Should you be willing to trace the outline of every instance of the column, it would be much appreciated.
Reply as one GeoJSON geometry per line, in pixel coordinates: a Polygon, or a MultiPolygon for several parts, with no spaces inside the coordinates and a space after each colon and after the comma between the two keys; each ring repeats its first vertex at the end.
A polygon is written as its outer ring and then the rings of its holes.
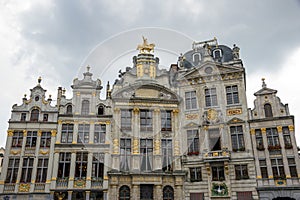
{"type": "Polygon", "coordinates": [[[132,186],[131,196],[132,198],[130,199],[140,199],[140,194],[139,185],[135,185],[137,184],[133,185],[132,186]]]}
{"type": "MultiPolygon", "coordinates": [[[[60,142],[61,138],[62,124],[62,120],[58,120],[58,124],[57,131],[58,129],[57,133],[56,142],[54,143],[59,144],[60,144],[61,140],[60,142]]],[[[52,143],[52,138],[51,140],[51,145],[52,143]]]]}
{"type": "Polygon", "coordinates": [[[47,179],[46,183],[50,181],[51,179],[51,184],[50,189],[55,189],[56,187],[56,182],[58,170],[59,158],[59,152],[55,152],[53,158],[53,162],[51,162],[50,161],[52,161],[52,157],[51,155],[49,161],[49,168],[47,170],[47,179]],[[52,173],[52,178],[50,179],[51,175],[51,171],[52,173]]]}
{"type": "Polygon", "coordinates": [[[179,116],[179,111],[178,109],[174,109],[172,112],[172,121],[174,125],[172,126],[174,134],[174,154],[174,159],[175,163],[173,164],[175,165],[174,168],[175,172],[177,170],[181,170],[181,162],[180,158],[181,154],[180,141],[181,139],[179,133],[179,119],[178,114],[179,116]]]}
{"type": "Polygon", "coordinates": [[[183,195],[182,186],[180,185],[175,185],[174,194],[174,199],[183,199],[183,195]]]}
{"type": "Polygon", "coordinates": [[[120,112],[121,112],[120,108],[116,108],[114,109],[115,123],[115,127],[117,127],[113,130],[111,135],[112,135],[112,169],[119,170],[119,143],[120,125],[121,125],[120,120],[120,112]]]}
{"type": "Polygon", "coordinates": [[[86,200],[89,200],[90,199],[90,195],[91,191],[85,191],[86,195],[86,200]]]}
{"type": "Polygon", "coordinates": [[[161,151],[161,140],[160,129],[161,125],[160,114],[160,109],[154,109],[153,116],[153,129],[154,137],[153,135],[154,141],[154,152],[153,163],[153,170],[161,170],[162,168],[161,151]]]}
{"type": "MultiPolygon", "coordinates": [[[[104,164],[104,168],[103,175],[104,176],[103,179],[103,189],[108,189],[108,180],[107,171],[110,170],[108,165],[106,164],[104,164]]],[[[106,153],[104,155],[104,162],[102,163],[109,163],[110,161],[110,154],[106,153]]]]}
{"type": "Polygon", "coordinates": [[[269,182],[270,185],[274,185],[274,182],[272,170],[271,162],[269,158],[270,158],[269,156],[268,145],[266,133],[266,128],[261,128],[262,135],[263,139],[263,143],[265,148],[265,155],[267,166],[267,167],[269,182]]]}
{"type": "MultiPolygon", "coordinates": [[[[52,174],[55,180],[57,176],[58,166],[59,154],[58,152],[54,152],[54,145],[57,133],[57,131],[53,129],[52,131],[51,129],[51,142],[50,146],[49,157],[47,173],[46,183],[45,187],[45,191],[49,191],[50,190],[51,178],[52,180],[51,176],[52,174]]],[[[55,181],[54,184],[52,187],[53,189],[55,186],[55,181]]]]}
{"type": "Polygon", "coordinates": [[[89,144],[93,144],[94,142],[94,137],[95,123],[94,121],[90,121],[90,125],[89,140],[89,144]]]}
{"type": "MultiPolygon", "coordinates": [[[[256,140],[255,129],[251,128],[250,131],[250,135],[252,142],[253,140],[253,144],[252,146],[254,154],[254,158],[258,158],[257,145],[256,140]]],[[[256,178],[258,182],[258,185],[261,186],[262,186],[262,177],[261,173],[258,159],[255,159],[254,162],[256,163],[254,163],[256,167],[256,173],[257,177],[256,178]]]]}
{"type": "Polygon", "coordinates": [[[292,183],[289,167],[286,155],[285,145],[283,137],[282,126],[277,126],[278,135],[279,139],[279,143],[281,147],[282,159],[283,159],[284,169],[286,177],[287,185],[291,185],[292,183]]]}
{"type": "Polygon", "coordinates": [[[93,152],[88,152],[88,160],[87,171],[86,184],[86,188],[89,188],[87,189],[91,188],[91,184],[92,168],[93,156],[93,152]]]}
{"type": "Polygon", "coordinates": [[[72,144],[77,144],[78,130],[78,120],[75,120],[74,123],[73,135],[73,139],[72,144]]]}
{"type": "Polygon", "coordinates": [[[72,191],[68,191],[68,200],[72,200],[72,191]]]}
{"type": "Polygon", "coordinates": [[[106,190],[104,191],[103,192],[103,200],[108,200],[108,193],[107,195],[108,191],[106,190]]]}
{"type": "Polygon", "coordinates": [[[159,200],[163,199],[163,196],[162,185],[155,185],[154,188],[154,200],[159,200]]]}
{"type": "Polygon", "coordinates": [[[74,181],[75,169],[76,156],[76,152],[72,152],[71,155],[71,163],[70,168],[69,183],[68,188],[73,188],[74,181]]]}
{"type": "Polygon", "coordinates": [[[133,151],[132,158],[132,170],[135,171],[140,171],[140,148],[139,144],[140,134],[139,136],[140,128],[140,119],[139,115],[140,111],[139,108],[135,107],[133,110],[133,121],[132,126],[133,142],[133,146],[132,153],[133,151]]]}
{"type": "Polygon", "coordinates": [[[300,158],[299,160],[297,145],[295,135],[294,129],[294,125],[289,125],[288,127],[290,134],[291,140],[293,147],[293,152],[295,159],[296,167],[298,175],[298,178],[300,178],[300,158]]]}

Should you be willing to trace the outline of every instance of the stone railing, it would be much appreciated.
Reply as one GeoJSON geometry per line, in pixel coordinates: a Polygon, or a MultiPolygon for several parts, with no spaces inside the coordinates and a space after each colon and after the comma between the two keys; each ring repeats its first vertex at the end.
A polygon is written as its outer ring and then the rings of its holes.
{"type": "Polygon", "coordinates": [[[92,178],[91,183],[91,187],[94,188],[102,188],[103,184],[103,179],[101,178],[92,178]]]}
{"type": "Polygon", "coordinates": [[[34,191],[44,191],[45,189],[45,183],[35,183],[34,191]]]}
{"type": "Polygon", "coordinates": [[[224,150],[215,151],[211,151],[204,153],[203,159],[207,161],[219,159],[227,160],[230,159],[230,153],[228,149],[222,149],[224,150]]]}
{"type": "Polygon", "coordinates": [[[5,183],[4,188],[4,193],[10,192],[14,192],[15,188],[15,185],[17,184],[13,183],[5,183]]]}
{"type": "Polygon", "coordinates": [[[63,178],[57,178],[56,183],[56,187],[59,188],[67,188],[68,186],[68,184],[69,178],[67,177],[63,178]]]}

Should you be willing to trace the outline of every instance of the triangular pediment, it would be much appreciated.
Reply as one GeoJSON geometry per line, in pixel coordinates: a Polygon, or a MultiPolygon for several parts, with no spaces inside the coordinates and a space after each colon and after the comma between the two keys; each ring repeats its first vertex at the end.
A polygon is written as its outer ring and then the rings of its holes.
{"type": "Polygon", "coordinates": [[[256,96],[258,96],[270,94],[276,94],[277,92],[277,90],[272,89],[264,87],[264,88],[261,89],[255,93],[253,94],[256,96]]]}
{"type": "Polygon", "coordinates": [[[201,125],[193,122],[189,122],[191,123],[186,124],[183,128],[187,129],[190,128],[197,128],[201,125]]]}
{"type": "Polygon", "coordinates": [[[228,124],[241,123],[242,123],[245,121],[239,118],[235,117],[233,118],[226,123],[228,124]]]}

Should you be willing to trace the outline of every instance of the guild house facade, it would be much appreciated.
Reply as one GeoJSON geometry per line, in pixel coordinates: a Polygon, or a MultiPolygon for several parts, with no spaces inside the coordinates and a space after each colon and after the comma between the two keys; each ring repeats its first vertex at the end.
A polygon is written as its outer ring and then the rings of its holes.
{"type": "Polygon", "coordinates": [[[191,50],[179,56],[175,64],[171,64],[169,69],[159,69],[159,59],[154,54],[154,45],[143,38],[143,43],[139,45],[137,55],[133,57],[133,65],[120,72],[112,87],[107,82],[105,99],[101,99],[102,85],[101,80],[94,78],[88,66],[82,78],[73,80],[71,99],[66,97],[65,90],[59,86],[55,104],[50,95],[46,98],[46,91],[42,86],[40,78],[28,97],[24,96],[21,105],[13,105],[7,136],[4,159],[0,179],[0,199],[50,199],[61,200],[65,199],[104,200],[186,200],[219,199],[247,200],[254,199],[273,200],[288,199],[293,200],[300,199],[300,164],[295,136],[294,121],[287,104],[283,104],[277,95],[277,91],[268,87],[263,78],[261,87],[255,94],[254,109],[248,108],[246,93],[245,69],[239,55],[239,48],[235,45],[231,48],[225,45],[219,45],[216,39],[193,43],[191,50]]]}

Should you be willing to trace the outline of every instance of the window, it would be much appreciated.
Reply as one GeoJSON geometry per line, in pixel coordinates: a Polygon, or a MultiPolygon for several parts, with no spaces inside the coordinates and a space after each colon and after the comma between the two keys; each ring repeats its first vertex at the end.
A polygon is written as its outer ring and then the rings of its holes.
{"type": "Polygon", "coordinates": [[[152,111],[146,110],[141,110],[140,113],[140,127],[141,131],[151,131],[153,130],[152,123],[152,111]]]}
{"type": "Polygon", "coordinates": [[[89,143],[89,137],[90,125],[88,124],[79,124],[78,133],[77,143],[89,143]]]}
{"type": "Polygon", "coordinates": [[[18,171],[20,160],[19,158],[10,158],[9,161],[8,165],[6,178],[5,183],[16,183],[18,172],[18,171]]]}
{"type": "Polygon", "coordinates": [[[98,108],[98,115],[104,115],[104,106],[100,105],[98,108]]]}
{"type": "Polygon", "coordinates": [[[215,129],[210,129],[208,130],[209,140],[209,147],[211,151],[217,151],[221,150],[221,143],[220,132],[218,128],[213,128],[215,129]]]}
{"type": "Polygon", "coordinates": [[[247,165],[235,165],[235,170],[236,180],[247,179],[249,179],[247,165]]]}
{"type": "Polygon", "coordinates": [[[68,105],[66,110],[66,114],[70,115],[71,113],[72,115],[72,105],[68,105]]]}
{"type": "Polygon", "coordinates": [[[20,121],[26,121],[26,113],[21,113],[21,117],[20,121]]]}
{"type": "Polygon", "coordinates": [[[165,186],[163,189],[163,200],[174,200],[174,189],[170,186],[165,186]]]}
{"type": "Polygon", "coordinates": [[[61,143],[72,143],[73,137],[73,126],[75,125],[71,124],[64,124],[63,123],[62,128],[61,143]]]}
{"type": "Polygon", "coordinates": [[[267,128],[266,131],[267,138],[268,144],[268,148],[269,150],[280,149],[280,147],[278,135],[277,128],[267,128]]]}
{"type": "Polygon", "coordinates": [[[235,86],[227,86],[226,89],[226,93],[227,105],[238,104],[239,102],[238,88],[237,85],[233,85],[235,86]]]}
{"type": "Polygon", "coordinates": [[[130,198],[130,189],[129,187],[124,185],[125,186],[120,187],[119,192],[119,200],[129,200],[130,198]]]}
{"type": "Polygon", "coordinates": [[[289,128],[287,127],[282,127],[283,135],[284,142],[285,146],[286,149],[290,149],[292,148],[292,144],[290,134],[289,128]]]}
{"type": "Polygon", "coordinates": [[[193,182],[197,182],[202,180],[201,168],[199,167],[196,167],[188,169],[190,170],[190,181],[193,182]]]}
{"type": "Polygon", "coordinates": [[[43,121],[46,122],[48,121],[48,114],[43,114],[43,121]]]}
{"type": "Polygon", "coordinates": [[[224,166],[213,166],[212,169],[212,180],[215,181],[224,181],[225,179],[224,170],[224,166]]]}
{"type": "Polygon", "coordinates": [[[161,111],[161,131],[172,131],[171,115],[171,111],[161,111]]]}
{"type": "Polygon", "coordinates": [[[131,110],[121,110],[121,129],[124,130],[131,130],[131,126],[132,114],[131,110]]]}
{"type": "Polygon", "coordinates": [[[263,160],[259,160],[260,169],[262,178],[268,178],[268,174],[266,161],[264,158],[263,160]]]}
{"type": "Polygon", "coordinates": [[[93,178],[97,180],[98,178],[98,180],[103,178],[104,170],[104,153],[93,153],[92,171],[92,178],[93,178]]]}
{"type": "Polygon", "coordinates": [[[204,200],[204,194],[202,193],[190,193],[190,200],[204,200]]]}
{"type": "Polygon", "coordinates": [[[59,164],[57,177],[62,178],[68,178],[69,176],[71,160],[71,153],[67,152],[64,152],[59,154],[59,164]]]}
{"type": "Polygon", "coordinates": [[[272,110],[272,106],[268,103],[267,102],[264,106],[265,117],[273,117],[272,110]]]}
{"type": "Polygon", "coordinates": [[[80,153],[76,153],[75,171],[75,178],[86,178],[87,172],[88,155],[88,153],[84,152],[78,152],[80,153]]]}
{"type": "Polygon", "coordinates": [[[273,158],[272,160],[271,158],[271,163],[273,175],[274,179],[284,179],[286,178],[285,175],[284,167],[282,158],[273,158]]]}
{"type": "Polygon", "coordinates": [[[88,115],[89,113],[89,101],[88,100],[84,100],[82,101],[81,114],[84,115],[88,115]]]}
{"type": "Polygon", "coordinates": [[[94,128],[95,129],[94,132],[94,143],[105,143],[106,131],[106,125],[102,124],[96,124],[94,128]]]}
{"type": "Polygon", "coordinates": [[[39,110],[37,109],[33,109],[31,112],[31,114],[30,121],[35,122],[37,122],[39,118],[39,110]]]}
{"type": "Polygon", "coordinates": [[[197,53],[193,54],[193,62],[197,64],[198,63],[201,61],[201,57],[200,53],[197,53]]]}
{"type": "Polygon", "coordinates": [[[243,134],[243,130],[242,126],[231,126],[230,129],[231,136],[232,148],[233,151],[245,151],[245,148],[243,134]]]}
{"type": "Polygon", "coordinates": [[[22,147],[23,139],[23,131],[15,131],[13,132],[12,143],[12,147],[22,147]]]}
{"type": "Polygon", "coordinates": [[[264,150],[263,138],[262,134],[261,129],[257,129],[255,130],[256,144],[257,150],[264,150]]]}
{"type": "Polygon", "coordinates": [[[140,144],[141,162],[141,171],[151,171],[152,169],[152,165],[153,147],[153,140],[151,139],[142,139],[140,140],[140,144]]]}
{"type": "Polygon", "coordinates": [[[205,89],[205,99],[206,107],[218,106],[216,105],[218,105],[217,98],[216,88],[212,88],[210,89],[205,89]]]}
{"type": "Polygon", "coordinates": [[[42,132],[40,146],[41,147],[47,148],[45,147],[50,147],[51,141],[51,132],[42,132]]]}
{"type": "Polygon", "coordinates": [[[34,158],[32,158],[26,157],[28,158],[23,158],[23,164],[21,178],[20,182],[23,183],[30,183],[31,181],[32,172],[33,166],[34,158]]]}
{"type": "Polygon", "coordinates": [[[189,92],[185,92],[185,101],[186,109],[188,110],[193,109],[197,109],[197,104],[196,91],[191,91],[189,92]]]}
{"type": "Polygon", "coordinates": [[[162,139],[162,157],[163,155],[162,170],[165,171],[172,171],[172,159],[173,161],[172,157],[173,153],[172,148],[172,139],[162,139]]]}
{"type": "Polygon", "coordinates": [[[148,185],[144,184],[146,185],[140,185],[140,200],[153,200],[153,185],[148,185]]]}
{"type": "Polygon", "coordinates": [[[129,138],[124,138],[120,139],[120,169],[123,171],[129,171],[130,167],[130,163],[131,147],[131,139],[129,138]]]}
{"type": "Polygon", "coordinates": [[[188,155],[198,155],[199,153],[199,137],[198,130],[187,130],[187,134],[188,148],[188,155]]]}
{"type": "Polygon", "coordinates": [[[34,147],[36,146],[37,138],[37,131],[29,131],[27,132],[26,143],[26,147],[30,147],[28,148],[34,147]]]}
{"type": "Polygon", "coordinates": [[[222,57],[222,53],[221,49],[215,49],[213,52],[213,57],[216,59],[220,59],[222,57]]]}
{"type": "Polygon", "coordinates": [[[37,169],[36,180],[37,183],[45,183],[47,178],[48,161],[48,158],[39,158],[38,161],[37,169]]]}
{"type": "Polygon", "coordinates": [[[288,163],[290,171],[290,174],[292,178],[298,178],[298,175],[296,166],[295,159],[293,158],[288,158],[288,163]]]}
{"type": "Polygon", "coordinates": [[[252,196],[252,192],[250,191],[246,191],[248,192],[237,192],[237,199],[240,200],[252,200],[253,199],[252,196]]]}

